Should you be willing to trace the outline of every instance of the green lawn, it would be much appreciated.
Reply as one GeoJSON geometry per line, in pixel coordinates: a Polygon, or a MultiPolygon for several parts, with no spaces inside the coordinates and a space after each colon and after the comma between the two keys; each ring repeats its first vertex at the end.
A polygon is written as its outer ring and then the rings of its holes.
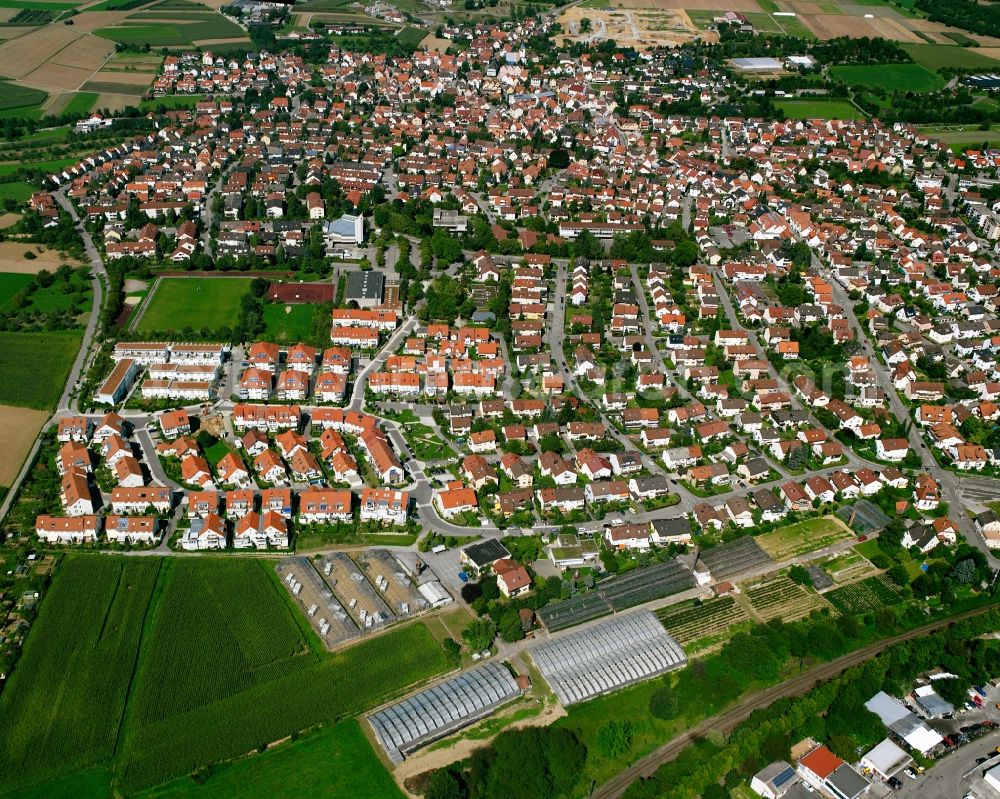
{"type": "Polygon", "coordinates": [[[266,303],[264,307],[264,318],[266,326],[263,338],[281,343],[296,343],[307,339],[311,333],[316,306],[312,304],[302,304],[286,305],[279,303],[266,303]]]}
{"type": "Polygon", "coordinates": [[[82,335],[78,330],[53,333],[0,333],[0,373],[4,378],[0,383],[0,403],[47,410],[53,408],[61,395],[81,341],[82,335]]]}
{"type": "Polygon", "coordinates": [[[994,128],[989,131],[980,130],[978,125],[967,125],[965,126],[949,126],[945,127],[933,126],[919,127],[921,132],[942,140],[957,152],[968,148],[977,149],[985,143],[987,147],[996,145],[1000,140],[1000,129],[994,128]]]}
{"type": "Polygon", "coordinates": [[[63,158],[20,162],[0,163],[0,176],[12,174],[16,172],[21,168],[41,171],[51,173],[76,164],[80,161],[79,157],[75,158],[63,158]]]}
{"type": "Polygon", "coordinates": [[[862,118],[863,114],[856,106],[845,100],[803,99],[801,100],[784,100],[777,103],[779,109],[791,119],[835,119],[850,120],[862,118]]]}
{"type": "Polygon", "coordinates": [[[369,796],[395,799],[399,796],[353,717],[450,668],[447,658],[424,623],[411,623],[331,655],[323,649],[273,571],[273,562],[220,557],[192,559],[163,558],[137,559],[69,555],[59,568],[26,644],[23,658],[0,698],[0,796],[38,797],[105,796],[130,795],[153,789],[156,796],[369,796]],[[247,760],[245,755],[306,730],[318,730],[247,760]],[[202,787],[187,776],[197,772],[208,782],[202,787]]]}
{"type": "Polygon", "coordinates": [[[143,314],[137,328],[139,332],[181,330],[188,325],[197,330],[205,327],[216,329],[225,326],[234,326],[238,321],[241,299],[248,289],[251,282],[250,278],[202,278],[171,277],[159,279],[149,306],[143,314]]]}
{"type": "Polygon", "coordinates": [[[258,797],[328,796],[361,797],[368,799],[401,799],[403,795],[377,757],[356,720],[349,719],[252,758],[240,760],[214,771],[204,783],[199,784],[188,778],[181,779],[140,795],[141,799],[254,799],[258,797]]]}
{"type": "Polygon", "coordinates": [[[140,111],[155,111],[161,106],[167,109],[186,108],[192,108],[198,103],[205,100],[206,96],[201,94],[195,94],[191,95],[176,95],[163,97],[159,97],[142,101],[139,106],[140,111]]]}
{"type": "Polygon", "coordinates": [[[1000,69],[1000,61],[981,54],[975,50],[951,45],[927,44],[904,44],[900,46],[919,64],[932,71],[948,67],[955,67],[977,69],[992,71],[1000,69]]]}
{"type": "Polygon", "coordinates": [[[891,90],[925,92],[937,90],[946,84],[944,79],[919,64],[890,64],[888,65],[855,65],[830,67],[830,72],[833,77],[844,82],[848,85],[891,90]]]}
{"type": "Polygon", "coordinates": [[[28,275],[5,273],[0,273],[0,312],[4,311],[8,309],[14,296],[19,292],[33,280],[33,276],[28,275]]]}
{"type": "Polygon", "coordinates": [[[26,202],[38,188],[22,181],[7,183],[0,183],[0,200],[8,199],[12,199],[20,203],[26,202]]]}

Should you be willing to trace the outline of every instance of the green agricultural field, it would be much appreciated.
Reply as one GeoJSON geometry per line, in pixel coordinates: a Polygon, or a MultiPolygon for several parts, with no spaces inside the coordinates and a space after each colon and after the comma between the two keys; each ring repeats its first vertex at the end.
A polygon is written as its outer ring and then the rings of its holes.
{"type": "Polygon", "coordinates": [[[791,119],[832,119],[849,120],[858,119],[864,116],[858,108],[848,101],[842,100],[812,99],[808,100],[785,100],[778,103],[778,108],[791,119]]]}
{"type": "Polygon", "coordinates": [[[0,8],[7,8],[37,10],[51,10],[60,11],[73,9],[82,4],[75,2],[41,2],[38,0],[0,0],[0,8]]]}
{"type": "Polygon", "coordinates": [[[171,277],[160,279],[153,290],[153,296],[138,325],[138,332],[179,330],[186,326],[215,329],[225,326],[235,326],[238,320],[242,295],[246,293],[251,282],[249,278],[202,278],[171,277]]]}
{"type": "Polygon", "coordinates": [[[301,796],[364,797],[368,799],[402,799],[402,793],[378,759],[356,720],[349,719],[252,758],[241,760],[214,770],[207,780],[199,784],[186,777],[141,794],[141,799],[253,799],[262,796],[301,796]]]}
{"type": "Polygon", "coordinates": [[[1000,69],[1000,61],[981,54],[972,49],[949,45],[929,44],[905,44],[900,46],[920,65],[932,71],[949,67],[979,69],[990,71],[1000,69]]]}
{"type": "Polygon", "coordinates": [[[853,537],[851,532],[837,517],[828,516],[810,519],[778,529],[772,532],[757,537],[756,541],[771,557],[780,562],[799,555],[828,547],[835,543],[853,537]]]}
{"type": "Polygon", "coordinates": [[[5,377],[0,383],[0,403],[45,410],[53,408],[61,395],[81,341],[82,336],[79,330],[53,333],[0,333],[0,373],[5,377]]]}
{"type": "Polygon", "coordinates": [[[62,113],[67,114],[85,114],[91,111],[98,98],[98,93],[82,91],[74,94],[69,103],[62,109],[62,113]]]}
{"type": "Polygon", "coordinates": [[[68,557],[60,567],[13,674],[0,697],[0,713],[5,721],[0,727],[0,793],[6,794],[13,788],[30,786],[50,777],[87,768],[113,756],[139,646],[143,622],[161,563],[158,559],[68,557]]]}
{"type": "Polygon", "coordinates": [[[859,86],[869,88],[882,88],[893,91],[904,91],[927,92],[939,89],[945,85],[944,79],[919,64],[891,64],[887,65],[855,65],[830,67],[830,72],[833,77],[851,86],[859,86]]]}
{"type": "MultiPolygon", "coordinates": [[[[6,81],[0,79],[0,110],[9,111],[20,110],[39,106],[49,97],[46,92],[6,81]]],[[[1,2],[0,7],[4,7],[1,2]]]]}
{"type": "Polygon", "coordinates": [[[415,47],[427,36],[427,31],[419,28],[407,27],[399,31],[396,37],[404,46],[415,47]]]}
{"type": "Polygon", "coordinates": [[[176,47],[190,45],[192,40],[181,32],[181,25],[148,25],[142,26],[137,25],[105,28],[95,31],[94,35],[122,44],[140,45],[148,44],[152,47],[176,47]]]}
{"type": "Polygon", "coordinates": [[[23,790],[22,798],[85,795],[107,796],[112,778],[115,794],[131,795],[163,785],[156,795],[263,796],[290,795],[281,786],[292,785],[317,794],[398,797],[355,721],[327,726],[362,712],[449,668],[444,652],[423,623],[408,624],[333,655],[323,650],[266,561],[223,558],[173,559],[69,556],[60,568],[29,637],[22,660],[0,699],[0,796],[23,790]],[[321,731],[257,756],[208,771],[210,765],[236,759],[290,735],[319,726],[321,731]],[[186,776],[199,771],[210,778],[202,790],[186,776]]]}
{"type": "Polygon", "coordinates": [[[304,728],[357,713],[448,667],[447,658],[423,624],[408,625],[333,655],[312,650],[306,622],[293,607],[266,562],[198,559],[174,561],[151,627],[150,645],[140,657],[118,771],[120,789],[127,794],[188,774],[209,762],[237,757],[304,728]]]}
{"type": "Polygon", "coordinates": [[[995,146],[1000,140],[1000,129],[994,128],[988,131],[981,130],[978,125],[969,125],[965,126],[956,126],[938,127],[932,126],[919,128],[920,132],[924,133],[939,139],[951,146],[952,150],[959,152],[968,148],[973,149],[979,149],[982,145],[995,146]]]}
{"type": "Polygon", "coordinates": [[[305,304],[285,305],[281,303],[266,303],[264,307],[264,320],[267,327],[262,338],[280,343],[296,343],[308,339],[312,331],[317,305],[305,304]]]}

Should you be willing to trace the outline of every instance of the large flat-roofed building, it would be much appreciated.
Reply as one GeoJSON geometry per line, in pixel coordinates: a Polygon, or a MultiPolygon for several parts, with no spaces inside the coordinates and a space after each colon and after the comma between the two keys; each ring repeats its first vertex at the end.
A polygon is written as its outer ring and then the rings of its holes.
{"type": "Polygon", "coordinates": [[[348,274],[348,282],[346,294],[346,300],[356,302],[360,308],[371,308],[382,304],[385,281],[384,275],[380,272],[370,271],[353,271],[348,274]]]}
{"type": "Polygon", "coordinates": [[[323,233],[328,248],[349,245],[358,245],[364,243],[364,223],[363,216],[357,215],[344,214],[339,219],[323,222],[323,233]]]}

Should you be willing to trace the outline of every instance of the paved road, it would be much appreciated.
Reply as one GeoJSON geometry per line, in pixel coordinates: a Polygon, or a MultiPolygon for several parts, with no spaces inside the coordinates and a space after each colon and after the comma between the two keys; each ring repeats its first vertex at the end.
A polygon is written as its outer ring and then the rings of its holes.
{"type": "Polygon", "coordinates": [[[904,784],[902,789],[894,795],[902,799],[960,799],[970,792],[978,799],[994,799],[998,795],[981,779],[984,771],[1000,763],[1000,756],[996,755],[983,764],[977,764],[976,760],[989,755],[1000,743],[1000,729],[950,753],[936,763],[933,768],[913,780],[904,776],[900,777],[904,784]]]}
{"type": "MultiPolygon", "coordinates": [[[[911,449],[921,457],[923,471],[931,475],[940,484],[942,497],[949,505],[951,511],[950,516],[955,522],[969,543],[982,551],[993,569],[1000,569],[1000,560],[993,556],[983,539],[974,528],[971,520],[965,512],[965,506],[959,492],[960,479],[954,473],[939,466],[929,448],[918,426],[911,423],[908,438],[911,449]]],[[[864,331],[853,309],[853,304],[843,287],[830,271],[826,269],[814,253],[812,257],[813,265],[822,271],[833,288],[833,299],[843,307],[848,322],[864,352],[875,370],[878,385],[887,395],[891,411],[901,422],[912,421],[912,417],[896,391],[887,368],[875,351],[870,340],[864,331]]]]}
{"type": "MultiPolygon", "coordinates": [[[[72,203],[66,197],[63,189],[52,193],[60,206],[70,214],[74,221],[76,229],[82,239],[86,256],[91,268],[91,282],[93,293],[93,303],[80,347],[69,374],[55,413],[41,426],[43,432],[62,415],[69,415],[76,412],[78,402],[74,394],[82,375],[96,353],[95,340],[103,304],[104,285],[102,281],[107,277],[103,262],[89,234],[84,228],[72,203]]],[[[41,440],[40,435],[35,441],[20,470],[0,505],[0,520],[4,519],[12,506],[21,485],[27,477],[39,451],[41,440]]]]}
{"type": "MultiPolygon", "coordinates": [[[[940,620],[868,646],[830,662],[816,666],[791,679],[756,694],[730,709],[708,719],[670,740],[594,791],[590,799],[615,799],[622,796],[630,785],[637,780],[650,777],[660,766],[675,759],[686,746],[713,731],[728,733],[745,720],[755,711],[769,706],[779,699],[804,694],[821,682],[832,678],[851,666],[867,661],[894,644],[928,634],[960,620],[987,612],[993,608],[982,608],[952,618],[940,620]]],[[[947,795],[945,799],[960,799],[961,794],[947,795]]],[[[922,798],[924,794],[912,794],[922,798]]]]}

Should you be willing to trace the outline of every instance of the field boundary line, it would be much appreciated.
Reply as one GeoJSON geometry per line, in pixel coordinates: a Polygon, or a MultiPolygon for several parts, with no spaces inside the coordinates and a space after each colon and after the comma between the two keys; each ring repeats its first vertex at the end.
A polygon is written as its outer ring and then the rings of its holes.
{"type": "Polygon", "coordinates": [[[140,303],[129,324],[127,332],[131,333],[135,332],[139,323],[146,312],[152,299],[159,287],[162,277],[157,276],[152,286],[140,303]]]}

